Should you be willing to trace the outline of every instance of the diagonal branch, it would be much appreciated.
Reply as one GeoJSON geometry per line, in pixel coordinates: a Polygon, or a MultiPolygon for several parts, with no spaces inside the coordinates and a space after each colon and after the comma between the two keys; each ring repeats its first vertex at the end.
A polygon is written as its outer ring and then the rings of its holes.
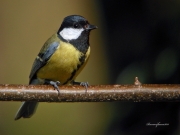
{"type": "Polygon", "coordinates": [[[128,101],[139,102],[146,101],[150,102],[157,101],[180,101],[180,84],[145,84],[141,85],[140,83],[134,84],[136,85],[99,85],[89,86],[87,90],[87,92],[84,87],[76,85],[70,86],[66,86],[64,85],[59,87],[60,89],[60,93],[58,96],[58,91],[54,90],[52,86],[46,85],[10,85],[8,84],[0,85],[0,101],[29,101],[50,102],[95,102],[116,101],[128,101]]]}

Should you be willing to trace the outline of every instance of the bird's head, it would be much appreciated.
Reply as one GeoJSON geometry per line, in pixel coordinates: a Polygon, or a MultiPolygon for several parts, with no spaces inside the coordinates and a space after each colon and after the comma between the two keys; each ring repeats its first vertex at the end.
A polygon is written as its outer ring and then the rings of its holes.
{"type": "Polygon", "coordinates": [[[89,36],[90,31],[97,28],[97,26],[89,24],[89,23],[84,17],[77,15],[73,15],[65,17],[57,33],[57,34],[61,36],[64,40],[69,41],[78,39],[81,36],[89,36]],[[85,33],[87,34],[84,34],[85,33]]]}

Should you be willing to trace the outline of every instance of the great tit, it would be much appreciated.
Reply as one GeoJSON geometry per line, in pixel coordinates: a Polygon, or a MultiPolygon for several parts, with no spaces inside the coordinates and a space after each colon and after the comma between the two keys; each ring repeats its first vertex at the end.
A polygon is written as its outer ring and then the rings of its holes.
{"type": "MultiPolygon", "coordinates": [[[[91,25],[84,17],[77,15],[72,15],[64,18],[64,19],[58,31],[47,40],[41,49],[34,62],[32,68],[29,78],[29,84],[35,85],[44,84],[50,84],[54,86],[58,91],[59,89],[57,85],[59,82],[63,85],[68,84],[78,84],[83,85],[87,87],[88,84],[83,82],[75,82],[74,80],[84,67],[89,59],[90,51],[89,39],[90,31],[97,28],[97,26],[91,25]]],[[[16,115],[15,120],[22,118],[20,117],[26,118],[30,118],[34,114],[38,104],[38,102],[33,102],[27,101],[23,102],[16,115]]]]}

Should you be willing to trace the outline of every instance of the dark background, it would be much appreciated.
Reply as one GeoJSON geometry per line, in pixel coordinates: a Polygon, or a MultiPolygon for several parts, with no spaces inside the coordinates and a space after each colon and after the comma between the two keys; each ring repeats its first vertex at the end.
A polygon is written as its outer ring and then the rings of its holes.
{"type": "Polygon", "coordinates": [[[107,0],[103,1],[102,0],[105,17],[107,23],[108,43],[107,49],[109,54],[108,54],[111,67],[111,82],[115,83],[120,73],[131,64],[136,64],[133,66],[138,66],[140,70],[144,80],[149,83],[179,83],[179,78],[180,70],[179,72],[180,63],[179,65],[180,39],[180,10],[178,6],[179,2],[177,1],[160,1],[142,0],[136,1],[130,0],[126,0],[114,1],[107,0]]]}
{"type": "MultiPolygon", "coordinates": [[[[157,1],[151,0],[140,0],[136,1],[132,0],[121,0],[117,1],[106,0],[102,1],[105,18],[107,23],[108,43],[107,47],[110,65],[110,75],[112,83],[131,83],[133,76],[139,76],[140,81],[147,83],[159,84],[163,83],[167,84],[171,83],[172,84],[179,83],[180,77],[180,59],[179,55],[180,49],[180,10],[179,6],[180,2],[176,1],[165,1],[161,0],[157,1]]],[[[120,134],[126,135],[135,134],[143,135],[160,134],[178,134],[179,124],[180,120],[179,113],[179,103],[115,103],[113,108],[117,111],[108,130],[107,135],[111,134],[115,135],[120,134]],[[169,126],[151,127],[144,125],[148,122],[152,124],[161,123],[169,123],[169,126]],[[118,118],[118,114],[122,111],[128,112],[122,117],[118,118]]]]}

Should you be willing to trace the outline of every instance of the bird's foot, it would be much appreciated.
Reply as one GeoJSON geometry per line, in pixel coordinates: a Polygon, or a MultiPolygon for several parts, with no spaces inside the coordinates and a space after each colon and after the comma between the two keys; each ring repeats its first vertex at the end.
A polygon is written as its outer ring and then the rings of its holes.
{"type": "Polygon", "coordinates": [[[58,96],[60,92],[60,90],[58,86],[60,83],[59,81],[54,81],[46,80],[46,82],[45,80],[46,84],[50,84],[51,85],[58,91],[58,96]]]}
{"type": "Polygon", "coordinates": [[[80,85],[85,87],[86,91],[86,93],[89,85],[88,82],[78,82],[72,81],[72,84],[75,85],[80,85]]]}

